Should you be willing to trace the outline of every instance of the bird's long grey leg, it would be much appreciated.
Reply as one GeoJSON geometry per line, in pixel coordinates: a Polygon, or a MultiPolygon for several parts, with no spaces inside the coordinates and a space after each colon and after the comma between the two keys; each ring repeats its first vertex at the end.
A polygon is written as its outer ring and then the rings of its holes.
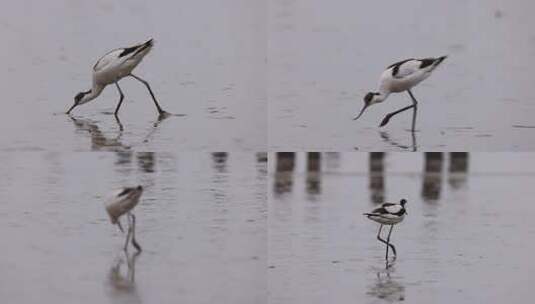
{"type": "MultiPolygon", "coordinates": [[[[390,243],[390,237],[393,229],[393,225],[392,224],[387,238],[387,245],[392,248],[392,250],[394,254],[394,256],[397,256],[396,250],[393,244],[390,243]]],[[[388,247],[387,250],[386,258],[388,261],[388,247]]]]}
{"type": "Polygon", "coordinates": [[[138,252],[142,251],[141,247],[138,243],[135,238],[135,231],[136,221],[134,213],[130,214],[132,221],[132,244],[136,249],[138,252]]]}
{"type": "Polygon", "coordinates": [[[120,94],[120,99],[118,104],[116,108],[114,113],[115,117],[118,117],[118,112],[120,108],[124,98],[124,95],[118,83],[119,82],[115,82],[115,84],[120,94]]]}
{"type": "Polygon", "coordinates": [[[380,237],[380,234],[383,226],[381,223],[377,237],[378,240],[387,245],[387,249],[388,251],[388,246],[392,246],[391,247],[395,253],[395,248],[392,247],[394,246],[390,244],[385,240],[380,237]]]}
{"type": "Polygon", "coordinates": [[[414,108],[414,103],[413,105],[407,106],[401,109],[390,113],[385,116],[380,125],[380,127],[386,125],[393,116],[398,114],[409,109],[414,108]]]}
{"type": "Polygon", "coordinates": [[[124,233],[124,231],[121,224],[120,219],[117,219],[117,224],[121,232],[124,233]]]}
{"type": "Polygon", "coordinates": [[[128,243],[129,243],[132,232],[132,226],[129,215],[127,213],[128,229],[128,230],[124,247],[124,249],[127,253],[128,243]]]}
{"type": "Polygon", "coordinates": [[[418,103],[417,101],[410,90],[407,90],[412,100],[413,104],[413,111],[412,128],[412,132],[415,132],[415,128],[417,112],[417,107],[418,103]]]}
{"type": "Polygon", "coordinates": [[[136,79],[144,84],[147,88],[153,100],[160,115],[166,113],[160,106],[157,101],[153,92],[148,82],[137,76],[132,74],[130,74],[130,76],[136,79]]]}

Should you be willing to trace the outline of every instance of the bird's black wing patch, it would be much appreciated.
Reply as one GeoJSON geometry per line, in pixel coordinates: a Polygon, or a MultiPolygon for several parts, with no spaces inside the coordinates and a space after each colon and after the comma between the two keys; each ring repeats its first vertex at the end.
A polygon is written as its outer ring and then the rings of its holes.
{"type": "Polygon", "coordinates": [[[419,59],[418,61],[422,62],[421,63],[419,68],[422,69],[429,66],[433,64],[436,60],[435,58],[426,58],[424,59],[419,59]]]}
{"type": "Polygon", "coordinates": [[[375,209],[371,212],[374,214],[386,214],[390,213],[385,209],[386,208],[380,207],[375,209]]]}
{"type": "Polygon", "coordinates": [[[138,48],[133,56],[133,57],[147,48],[152,46],[152,45],[151,41],[148,42],[142,45],[138,48]]]}
{"type": "Polygon", "coordinates": [[[396,76],[398,74],[400,66],[404,63],[408,61],[413,60],[413,58],[411,58],[409,59],[403,60],[395,63],[387,67],[387,69],[393,68],[392,72],[392,76],[396,76]]]}
{"type": "Polygon", "coordinates": [[[137,46],[130,47],[128,48],[124,48],[120,55],[119,54],[119,58],[123,57],[131,53],[136,51],[140,46],[141,45],[137,45],[137,46]]]}
{"type": "Polygon", "coordinates": [[[118,197],[126,195],[135,189],[133,188],[124,188],[123,191],[121,191],[118,195],[118,197]]]}
{"type": "Polygon", "coordinates": [[[119,58],[135,52],[134,56],[138,53],[149,47],[151,47],[153,44],[153,39],[150,39],[150,40],[142,44],[127,48],[124,48],[122,53],[119,56],[119,58]]]}

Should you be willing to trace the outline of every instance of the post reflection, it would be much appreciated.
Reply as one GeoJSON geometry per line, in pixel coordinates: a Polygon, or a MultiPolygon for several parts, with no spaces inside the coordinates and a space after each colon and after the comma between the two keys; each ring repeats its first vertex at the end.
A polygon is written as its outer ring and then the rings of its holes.
{"type": "Polygon", "coordinates": [[[468,160],[468,152],[450,152],[450,161],[448,181],[449,185],[454,189],[460,188],[466,184],[468,168],[469,161],[468,160]]]}
{"type": "Polygon", "coordinates": [[[136,261],[141,252],[129,254],[124,250],[124,257],[120,257],[116,259],[109,272],[108,277],[109,294],[113,302],[120,303],[142,303],[141,299],[137,291],[137,287],[135,281],[135,269],[136,261]],[[125,263],[126,265],[126,272],[120,270],[125,263]]]}
{"type": "Polygon", "coordinates": [[[384,160],[385,152],[373,152],[369,154],[369,178],[370,198],[372,202],[376,204],[380,204],[384,202],[384,198],[385,192],[384,188],[385,184],[384,179],[384,160]]]}
{"type": "Polygon", "coordinates": [[[341,161],[339,152],[326,152],[325,154],[324,152],[325,160],[325,168],[328,170],[334,170],[332,171],[339,169],[340,165],[340,161],[341,161]]]}
{"type": "MultiPolygon", "coordinates": [[[[88,119],[80,118],[76,118],[73,116],[69,115],[69,117],[73,122],[77,131],[87,131],[91,137],[91,150],[96,151],[123,151],[131,149],[131,146],[123,144],[121,141],[122,134],[123,136],[124,127],[119,118],[115,116],[114,119],[119,130],[117,136],[112,137],[107,134],[109,132],[103,132],[96,122],[88,119]]],[[[152,127],[149,131],[143,138],[142,142],[145,143],[149,142],[154,133],[157,131],[160,124],[170,116],[160,115],[154,123],[152,127]]]]}
{"type": "Polygon", "coordinates": [[[256,153],[256,165],[258,172],[259,174],[260,172],[260,176],[265,176],[267,173],[268,169],[267,165],[268,161],[268,153],[266,152],[260,152],[256,153]]]}
{"type": "Polygon", "coordinates": [[[307,193],[313,195],[321,193],[321,154],[318,152],[307,152],[307,173],[306,177],[307,193]]]}
{"type": "Polygon", "coordinates": [[[426,152],[424,155],[424,168],[423,181],[422,196],[425,201],[435,201],[440,199],[442,183],[443,153],[439,152],[426,152]]]}
{"type": "Polygon", "coordinates": [[[213,167],[220,173],[226,172],[226,168],[228,156],[228,152],[214,152],[213,154],[212,152],[213,167]]]}
{"type": "Polygon", "coordinates": [[[291,192],[293,182],[292,178],[293,172],[295,165],[295,152],[277,152],[276,155],[276,168],[274,189],[276,194],[280,194],[288,192],[291,192]]]}

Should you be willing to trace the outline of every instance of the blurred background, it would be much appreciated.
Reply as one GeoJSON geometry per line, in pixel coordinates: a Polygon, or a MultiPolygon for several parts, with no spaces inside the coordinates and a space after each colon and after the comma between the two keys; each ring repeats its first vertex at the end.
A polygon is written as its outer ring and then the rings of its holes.
{"type": "Polygon", "coordinates": [[[535,179],[535,153],[358,153],[270,153],[269,198],[269,287],[271,303],[372,303],[389,303],[403,301],[414,303],[433,303],[520,302],[530,297],[530,277],[535,268],[532,259],[534,246],[528,241],[535,236],[535,226],[532,222],[535,212],[533,183],[535,179]],[[385,245],[375,240],[380,225],[362,216],[384,202],[396,203],[403,198],[408,200],[408,213],[403,222],[394,227],[391,240],[398,250],[398,257],[393,267],[386,270],[384,261],[385,245]]]}

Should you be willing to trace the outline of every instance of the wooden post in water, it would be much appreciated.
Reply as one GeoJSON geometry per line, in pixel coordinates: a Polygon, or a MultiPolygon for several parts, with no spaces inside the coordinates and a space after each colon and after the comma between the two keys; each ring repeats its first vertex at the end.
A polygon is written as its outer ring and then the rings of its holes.
{"type": "Polygon", "coordinates": [[[466,182],[469,162],[468,157],[469,156],[468,152],[451,152],[450,157],[449,174],[448,181],[450,186],[455,189],[459,188],[465,184],[466,182]]]}
{"type": "Polygon", "coordinates": [[[295,152],[277,152],[276,155],[276,165],[275,182],[274,186],[275,188],[275,192],[279,194],[286,192],[290,192],[293,184],[292,177],[293,172],[295,165],[295,152]]]}
{"type": "Polygon", "coordinates": [[[371,201],[376,204],[380,204],[384,202],[384,160],[385,152],[371,152],[369,155],[369,185],[371,197],[371,201]]]}
{"type": "Polygon", "coordinates": [[[442,182],[443,154],[442,152],[426,152],[425,154],[423,183],[422,196],[425,201],[434,201],[439,199],[441,190],[442,182]]]}
{"type": "Polygon", "coordinates": [[[321,187],[320,189],[321,183],[321,154],[318,152],[307,152],[307,175],[306,179],[307,187],[307,192],[310,194],[317,194],[321,192],[321,187]]]}

